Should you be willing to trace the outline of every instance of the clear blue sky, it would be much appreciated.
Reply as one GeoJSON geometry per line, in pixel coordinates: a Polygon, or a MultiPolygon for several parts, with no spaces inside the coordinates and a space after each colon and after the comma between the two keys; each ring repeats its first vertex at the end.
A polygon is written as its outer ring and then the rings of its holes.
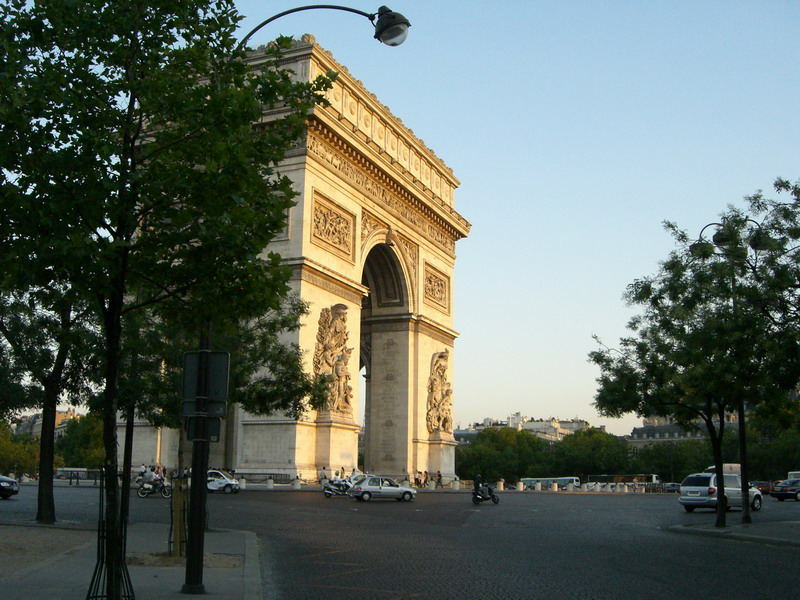
{"type": "MultiPolygon", "coordinates": [[[[653,273],[674,244],[660,223],[669,219],[694,233],[725,209],[758,189],[770,190],[775,177],[800,179],[800,3],[793,1],[735,2],[586,2],[395,0],[388,5],[413,23],[407,42],[393,49],[373,41],[369,21],[350,13],[316,10],[287,16],[261,31],[252,41],[253,46],[278,36],[310,33],[452,168],[462,184],[456,194],[456,208],[474,225],[470,237],[459,242],[454,301],[458,339],[455,354],[455,419],[462,425],[490,416],[502,419],[515,410],[532,417],[581,417],[616,434],[628,433],[639,419],[601,419],[592,406],[597,370],[586,361],[596,333],[611,345],[623,334],[632,312],[621,299],[625,286],[637,277],[653,273]]],[[[238,0],[246,31],[272,14],[306,3],[238,0]]],[[[379,7],[361,2],[347,5],[370,12],[379,7]]]]}

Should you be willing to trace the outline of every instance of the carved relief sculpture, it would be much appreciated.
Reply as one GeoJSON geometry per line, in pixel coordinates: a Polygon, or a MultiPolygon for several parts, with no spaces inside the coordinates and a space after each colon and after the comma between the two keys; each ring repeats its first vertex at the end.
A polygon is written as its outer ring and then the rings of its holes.
{"type": "Polygon", "coordinates": [[[428,381],[427,420],[428,433],[443,432],[452,434],[452,389],[450,384],[447,380],[447,368],[449,356],[449,350],[432,354],[430,375],[428,381]]]}
{"type": "Polygon", "coordinates": [[[426,263],[424,275],[424,297],[425,301],[441,308],[445,312],[449,312],[449,282],[448,278],[430,265],[426,263]]]}
{"type": "Polygon", "coordinates": [[[347,312],[347,306],[343,304],[337,304],[329,308],[322,309],[318,325],[314,358],[313,363],[315,375],[328,376],[328,400],[325,408],[332,411],[346,413],[352,413],[351,400],[353,396],[349,373],[348,364],[353,348],[347,348],[348,334],[346,326],[347,312]]]}
{"type": "Polygon", "coordinates": [[[352,216],[343,210],[325,201],[319,196],[315,196],[313,212],[312,239],[318,244],[330,251],[349,259],[353,257],[353,241],[354,225],[352,216]]]}

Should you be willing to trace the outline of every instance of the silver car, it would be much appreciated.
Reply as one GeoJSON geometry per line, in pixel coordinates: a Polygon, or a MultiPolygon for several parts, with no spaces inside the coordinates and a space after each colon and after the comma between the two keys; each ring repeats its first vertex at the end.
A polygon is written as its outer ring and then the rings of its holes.
{"type": "Polygon", "coordinates": [[[349,495],[360,501],[368,501],[374,498],[386,498],[395,499],[399,501],[410,501],[416,496],[416,489],[401,486],[391,478],[371,475],[368,475],[356,482],[348,492],[349,495]]]}
{"type": "MultiPolygon", "coordinates": [[[[681,484],[679,494],[679,502],[687,512],[691,512],[696,508],[715,508],[717,504],[717,476],[713,473],[696,473],[687,476],[681,484]]],[[[723,474],[723,478],[728,506],[733,507],[741,507],[741,480],[739,474],[723,474]]],[[[759,511],[762,505],[762,493],[757,489],[750,486],[749,493],[750,505],[753,511],[759,511]]]]}

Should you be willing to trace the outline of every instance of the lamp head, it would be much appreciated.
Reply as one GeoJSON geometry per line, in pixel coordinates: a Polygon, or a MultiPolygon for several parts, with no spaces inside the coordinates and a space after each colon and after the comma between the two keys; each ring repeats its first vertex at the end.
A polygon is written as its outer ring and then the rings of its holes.
{"type": "Polygon", "coordinates": [[[410,23],[402,14],[391,11],[387,6],[381,6],[378,10],[375,25],[375,33],[374,38],[389,46],[397,46],[403,43],[407,37],[410,23]]]}

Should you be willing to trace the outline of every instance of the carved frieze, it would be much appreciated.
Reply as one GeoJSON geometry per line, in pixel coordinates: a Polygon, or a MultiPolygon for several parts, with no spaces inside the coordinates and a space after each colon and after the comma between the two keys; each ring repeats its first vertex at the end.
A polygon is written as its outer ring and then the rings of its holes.
{"type": "Polygon", "coordinates": [[[387,228],[386,224],[366,211],[363,210],[361,222],[361,241],[362,246],[366,240],[374,231],[387,228]]]}
{"type": "Polygon", "coordinates": [[[312,241],[317,245],[352,262],[354,258],[354,243],[355,221],[354,215],[325,198],[320,193],[315,193],[313,205],[312,241]]]}
{"type": "Polygon", "coordinates": [[[419,259],[419,249],[417,245],[406,238],[402,236],[396,236],[396,242],[403,256],[410,275],[411,283],[412,293],[416,291],[417,287],[417,267],[419,259]]]}
{"type": "Polygon", "coordinates": [[[347,348],[347,344],[349,335],[347,329],[347,306],[343,304],[337,304],[328,309],[323,307],[318,324],[315,352],[313,361],[314,373],[319,376],[324,376],[328,378],[328,400],[325,408],[331,411],[352,414],[351,400],[353,395],[349,372],[348,364],[353,348],[347,348]]]}
{"type": "Polygon", "coordinates": [[[364,169],[350,161],[342,152],[313,132],[309,130],[307,144],[307,151],[334,171],[343,179],[356,187],[370,199],[413,228],[451,256],[455,256],[455,241],[453,236],[431,221],[418,209],[412,206],[397,194],[390,190],[364,169]]]}
{"type": "Polygon", "coordinates": [[[449,314],[450,304],[450,286],[449,277],[428,263],[426,261],[424,272],[424,298],[425,302],[432,304],[444,311],[449,314]]]}
{"type": "Polygon", "coordinates": [[[447,373],[449,352],[446,348],[444,351],[433,353],[431,361],[431,366],[427,389],[428,393],[427,402],[427,412],[426,419],[428,432],[432,434],[436,432],[444,432],[452,434],[452,386],[447,380],[447,373]]]}

